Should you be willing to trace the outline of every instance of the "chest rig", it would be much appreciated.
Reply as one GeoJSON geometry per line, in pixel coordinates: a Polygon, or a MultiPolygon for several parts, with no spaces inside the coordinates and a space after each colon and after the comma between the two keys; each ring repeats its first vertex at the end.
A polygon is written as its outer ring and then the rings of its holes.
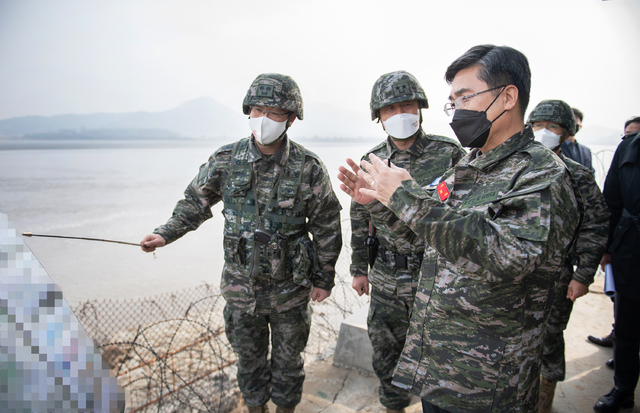
{"type": "Polygon", "coordinates": [[[309,237],[306,228],[306,217],[300,192],[305,158],[305,150],[293,142],[289,141],[289,157],[280,170],[273,187],[270,198],[262,214],[260,216],[256,187],[256,179],[253,162],[249,162],[250,148],[250,137],[235,143],[232,150],[232,163],[223,197],[225,221],[225,247],[238,248],[230,254],[225,253],[225,259],[248,269],[253,279],[267,274],[276,279],[283,279],[291,274],[291,259],[295,252],[295,245],[309,237]],[[256,236],[259,232],[263,237],[256,236]]]}

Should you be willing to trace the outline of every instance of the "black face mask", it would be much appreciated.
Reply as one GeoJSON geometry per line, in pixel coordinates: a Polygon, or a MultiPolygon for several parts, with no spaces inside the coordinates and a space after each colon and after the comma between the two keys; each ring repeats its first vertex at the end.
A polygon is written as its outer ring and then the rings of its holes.
{"type": "Polygon", "coordinates": [[[500,92],[485,111],[478,111],[462,109],[456,109],[452,121],[450,125],[457,137],[463,147],[474,148],[480,148],[484,146],[488,138],[492,124],[507,111],[505,110],[492,121],[487,120],[486,111],[492,106],[504,89],[500,92]]]}

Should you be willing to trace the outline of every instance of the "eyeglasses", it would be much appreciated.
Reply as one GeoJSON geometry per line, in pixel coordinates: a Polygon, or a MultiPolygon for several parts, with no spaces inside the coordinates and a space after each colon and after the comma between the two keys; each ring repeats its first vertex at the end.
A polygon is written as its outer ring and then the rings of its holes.
{"type": "Polygon", "coordinates": [[[258,107],[252,107],[251,110],[252,114],[255,114],[254,118],[255,117],[259,117],[266,116],[271,119],[274,120],[282,121],[286,119],[286,117],[292,112],[286,112],[268,111],[258,107]]]}
{"type": "Polygon", "coordinates": [[[508,85],[501,85],[469,95],[457,97],[453,102],[449,102],[444,105],[444,110],[447,116],[452,116],[456,109],[465,109],[468,104],[468,100],[476,96],[484,93],[490,91],[504,87],[508,85]]]}
{"type": "Polygon", "coordinates": [[[563,130],[562,126],[554,123],[549,123],[545,124],[538,122],[533,122],[532,124],[532,128],[534,131],[539,130],[544,128],[548,130],[557,134],[561,134],[563,130]]]}

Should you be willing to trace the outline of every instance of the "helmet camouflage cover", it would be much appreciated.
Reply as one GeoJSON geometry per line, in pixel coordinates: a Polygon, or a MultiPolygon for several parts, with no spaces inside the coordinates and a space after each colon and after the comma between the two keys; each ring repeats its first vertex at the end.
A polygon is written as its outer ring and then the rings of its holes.
{"type": "Polygon", "coordinates": [[[428,108],[428,102],[427,97],[417,79],[409,73],[401,70],[382,75],[375,83],[373,87],[370,102],[371,117],[373,121],[378,118],[378,111],[382,108],[392,104],[412,100],[418,100],[420,108],[428,108]]]}
{"type": "Polygon", "coordinates": [[[249,115],[251,106],[262,106],[278,108],[295,113],[296,117],[301,120],[303,119],[303,102],[299,88],[296,82],[290,76],[273,73],[265,73],[258,76],[252,83],[243,101],[243,114],[249,115]]]}
{"type": "Polygon", "coordinates": [[[529,115],[528,123],[533,123],[537,121],[545,121],[557,123],[567,130],[571,136],[577,132],[577,126],[572,109],[567,103],[561,100],[543,100],[537,105],[529,115]]]}

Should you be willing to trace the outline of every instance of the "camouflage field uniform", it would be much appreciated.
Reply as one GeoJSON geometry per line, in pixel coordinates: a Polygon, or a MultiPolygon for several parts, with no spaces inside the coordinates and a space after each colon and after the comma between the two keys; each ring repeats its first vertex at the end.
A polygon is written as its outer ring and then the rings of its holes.
{"type": "Polygon", "coordinates": [[[568,285],[572,279],[588,286],[592,284],[600,261],[605,251],[608,234],[609,220],[609,212],[603,196],[590,170],[584,166],[562,155],[562,159],[576,182],[584,204],[585,214],[573,249],[569,257],[565,262],[556,290],[554,303],[549,317],[547,331],[544,341],[541,375],[549,381],[563,381],[565,377],[565,346],[563,332],[567,327],[573,306],[573,302],[567,297],[568,285]],[[577,266],[575,271],[573,265],[577,266]]]}
{"type": "MultiPolygon", "coordinates": [[[[398,361],[406,337],[424,249],[424,242],[395,215],[376,200],[366,207],[351,201],[352,255],[351,276],[366,276],[368,267],[367,250],[364,243],[368,235],[370,219],[374,221],[380,246],[376,262],[367,277],[372,288],[368,320],[368,332],[373,348],[373,368],[381,383],[379,394],[382,405],[390,409],[400,410],[410,404],[411,393],[391,384],[393,371],[398,361]],[[366,208],[371,208],[371,214],[366,208]]],[[[425,186],[432,182],[461,159],[465,153],[456,141],[445,137],[426,134],[420,129],[413,145],[404,151],[399,151],[390,138],[370,150],[363,158],[368,160],[368,154],[373,153],[382,159],[390,159],[393,164],[409,171],[418,183],[425,186]]]]}
{"type": "Polygon", "coordinates": [[[330,291],[334,285],[335,266],[342,244],[340,221],[340,204],[333,190],[325,166],[317,156],[300,145],[287,139],[285,134],[282,147],[271,156],[261,154],[251,137],[222,147],[211,156],[185,191],[185,198],[177,203],[170,221],[153,231],[161,235],[170,243],[212,217],[211,206],[222,200],[224,204],[224,265],[221,283],[222,294],[227,302],[224,312],[227,336],[238,357],[238,382],[247,406],[261,406],[271,398],[276,405],[287,408],[299,404],[304,378],[302,353],[309,335],[311,311],[309,301],[312,286],[330,291]],[[265,246],[253,240],[254,233],[258,228],[272,235],[272,241],[265,246]],[[272,336],[271,362],[267,358],[270,326],[272,336]]]}
{"type": "Polygon", "coordinates": [[[543,336],[553,297],[553,288],[574,237],[580,217],[570,176],[559,158],[535,140],[531,128],[527,127],[484,155],[475,148],[452,169],[447,172],[435,191],[427,191],[413,181],[405,181],[390,199],[389,208],[408,224],[430,247],[426,249],[406,343],[395,374],[393,383],[452,413],[489,412],[537,412],[543,336]]]}

